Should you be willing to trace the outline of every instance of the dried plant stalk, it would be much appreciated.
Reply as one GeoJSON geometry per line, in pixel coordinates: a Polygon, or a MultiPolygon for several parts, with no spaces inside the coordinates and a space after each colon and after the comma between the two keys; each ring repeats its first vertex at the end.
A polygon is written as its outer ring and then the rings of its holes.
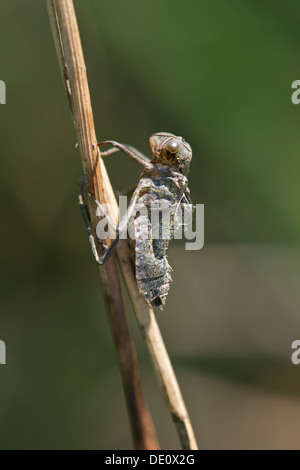
{"type": "MultiPolygon", "coordinates": [[[[72,0],[47,0],[48,11],[60,66],[77,134],[80,152],[85,174],[88,180],[88,191],[103,204],[108,203],[114,206],[114,213],[110,213],[110,217],[116,222],[118,218],[118,209],[110,183],[103,163],[98,154],[92,109],[84,59],[74,6],[72,0]]],[[[141,391],[136,353],[129,329],[115,256],[112,256],[104,266],[100,268],[100,272],[107,309],[118,357],[135,446],[138,449],[155,449],[159,448],[152,420],[141,391]]],[[[92,227],[95,228],[97,220],[94,209],[90,208],[92,227]]]]}
{"type": "Polygon", "coordinates": [[[130,254],[124,240],[119,244],[118,251],[118,257],[124,278],[135,313],[136,317],[144,338],[151,357],[155,372],[164,398],[176,427],[180,442],[183,449],[190,450],[197,450],[198,448],[194,433],[188,413],[169,357],[152,308],[147,303],[138,291],[134,275],[130,266],[130,254]]]}
{"type": "MultiPolygon", "coordinates": [[[[160,332],[153,310],[146,302],[139,292],[137,286],[132,267],[129,249],[124,239],[118,244],[117,253],[122,272],[137,319],[151,357],[158,381],[172,418],[175,423],[182,449],[194,450],[198,448],[188,413],[171,363],[160,332]]],[[[87,174],[91,176],[88,190],[98,200],[102,203],[109,202],[111,211],[109,215],[115,223],[118,218],[118,209],[112,188],[109,182],[103,161],[98,159],[97,149],[91,146],[96,142],[94,124],[87,119],[87,128],[90,136],[83,135],[79,142],[84,167],[87,174]]],[[[70,9],[74,9],[72,0],[47,0],[51,22],[54,36],[62,74],[65,79],[65,84],[78,135],[79,137],[81,130],[75,118],[78,113],[77,107],[73,105],[74,98],[69,65],[66,59],[66,48],[61,46],[64,41],[61,24],[65,28],[65,23],[70,21],[70,9]],[[70,88],[68,80],[70,80],[72,93],[70,96],[70,88]],[[57,31],[56,22],[61,26],[57,31]]],[[[115,271],[106,268],[115,255],[100,268],[104,285],[104,291],[109,302],[117,300],[110,298],[109,291],[113,296],[118,295],[110,283],[114,281],[115,271]]],[[[77,73],[82,73],[86,76],[85,67],[83,58],[77,73]]],[[[89,107],[89,116],[93,117],[88,93],[89,107]]],[[[82,44],[75,44],[75,53],[82,44]]],[[[81,120],[83,111],[80,106],[79,115],[81,120]]],[[[78,81],[78,77],[74,76],[75,82],[78,81]]],[[[96,221],[92,217],[93,226],[96,221]]],[[[134,412],[129,414],[134,417],[134,412]]],[[[87,81],[86,86],[88,92],[87,81]]]]}

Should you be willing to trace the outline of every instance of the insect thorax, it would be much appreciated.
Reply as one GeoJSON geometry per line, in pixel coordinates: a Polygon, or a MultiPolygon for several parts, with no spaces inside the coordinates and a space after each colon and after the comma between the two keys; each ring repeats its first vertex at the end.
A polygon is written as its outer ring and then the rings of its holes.
{"type": "Polygon", "coordinates": [[[174,204],[179,201],[186,189],[188,184],[188,180],[180,171],[176,166],[156,164],[152,169],[146,169],[142,172],[138,187],[141,190],[139,199],[148,193],[148,198],[144,198],[145,203],[151,203],[151,199],[152,197],[154,202],[157,199],[167,199],[174,204]]]}

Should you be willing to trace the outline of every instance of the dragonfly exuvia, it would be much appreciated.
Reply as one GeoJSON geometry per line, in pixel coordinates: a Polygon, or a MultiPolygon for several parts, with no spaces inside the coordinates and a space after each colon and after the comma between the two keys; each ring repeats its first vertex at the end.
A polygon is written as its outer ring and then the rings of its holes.
{"type": "MultiPolygon", "coordinates": [[[[112,148],[102,153],[103,156],[108,155],[120,150],[132,158],[143,167],[138,184],[133,194],[125,216],[116,228],[116,238],[109,247],[105,249],[100,258],[98,255],[88,221],[81,191],[79,198],[80,205],[89,234],[90,241],[95,258],[98,264],[104,264],[107,260],[117,245],[120,239],[120,233],[130,225],[134,228],[135,275],[139,291],[150,305],[163,309],[169,291],[171,279],[171,268],[168,262],[167,255],[170,241],[174,236],[174,232],[180,218],[182,207],[186,205],[192,206],[187,178],[182,172],[189,167],[192,156],[191,146],[181,137],[165,132],[154,133],[150,138],[150,143],[152,154],[151,160],[133,147],[110,140],[98,143],[98,145],[112,145],[112,148]],[[153,238],[153,228],[151,213],[155,207],[160,209],[163,204],[167,207],[170,221],[167,235],[160,218],[156,227],[159,235],[153,238]]],[[[94,200],[107,220],[113,225],[99,202],[94,200]]]]}

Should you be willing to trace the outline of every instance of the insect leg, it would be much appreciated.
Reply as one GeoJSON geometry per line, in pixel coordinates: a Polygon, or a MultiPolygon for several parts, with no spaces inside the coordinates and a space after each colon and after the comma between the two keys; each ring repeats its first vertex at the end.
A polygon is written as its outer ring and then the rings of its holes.
{"type": "Polygon", "coordinates": [[[137,155],[147,163],[150,163],[151,159],[148,159],[150,158],[144,155],[144,154],[134,147],[129,145],[125,145],[127,148],[135,154],[137,155]]]}
{"type": "Polygon", "coordinates": [[[109,217],[106,213],[104,209],[99,202],[94,199],[83,187],[86,181],[83,179],[79,179],[79,186],[80,186],[78,198],[79,204],[83,218],[86,229],[88,233],[88,237],[94,257],[96,261],[99,265],[103,265],[111,255],[117,245],[119,241],[119,234],[117,234],[116,238],[113,242],[109,247],[105,249],[101,257],[99,257],[96,247],[94,236],[93,236],[90,223],[90,218],[89,214],[88,209],[84,201],[83,192],[85,192],[92,198],[99,208],[101,212],[101,214],[105,216],[107,221],[112,227],[116,232],[117,230],[109,217]]]}
{"type": "MultiPolygon", "coordinates": [[[[124,230],[127,230],[128,225],[132,217],[133,217],[136,203],[139,196],[139,190],[136,190],[131,200],[126,213],[122,219],[116,231],[116,238],[108,248],[107,247],[101,257],[95,257],[98,264],[103,265],[109,258],[113,252],[120,240],[120,235],[122,235],[124,230]]],[[[93,240],[94,247],[95,246],[94,239],[93,240]]],[[[92,250],[94,254],[94,252],[92,246],[92,250]]]]}
{"type": "Polygon", "coordinates": [[[121,150],[115,147],[111,147],[113,148],[106,150],[108,151],[101,152],[101,156],[107,156],[117,152],[121,150]]]}
{"type": "Polygon", "coordinates": [[[91,246],[92,252],[97,263],[99,264],[103,264],[99,256],[96,248],[95,243],[94,237],[93,237],[91,228],[88,214],[86,205],[84,202],[83,197],[81,191],[80,191],[78,196],[79,206],[80,207],[84,222],[88,235],[89,241],[91,246]]]}
{"type": "MultiPolygon", "coordinates": [[[[122,235],[124,230],[127,230],[128,225],[130,220],[133,216],[134,211],[136,203],[137,200],[139,195],[139,191],[136,191],[136,193],[133,197],[129,205],[126,213],[121,221],[118,226],[115,240],[112,243],[108,248],[107,247],[101,257],[97,259],[95,256],[95,258],[98,264],[103,265],[109,258],[113,252],[120,240],[120,235],[122,235]]],[[[92,246],[92,250],[94,254],[93,248],[92,246]]],[[[95,246],[94,239],[93,241],[93,242],[95,246]]]]}
{"type": "Polygon", "coordinates": [[[190,195],[189,191],[187,192],[188,191],[184,192],[183,197],[188,204],[192,205],[193,209],[193,211],[196,207],[197,206],[193,205],[190,195]]]}
{"type": "Polygon", "coordinates": [[[193,204],[191,199],[189,190],[185,192],[184,193],[180,202],[180,205],[182,209],[183,217],[183,221],[184,219],[183,225],[187,226],[190,222],[190,217],[191,219],[192,214],[196,208],[197,207],[193,204]],[[188,218],[189,219],[185,220],[185,211],[184,206],[186,205],[191,206],[191,210],[189,214],[188,212],[188,218]]]}
{"type": "MultiPolygon", "coordinates": [[[[81,197],[82,201],[83,199],[83,192],[85,192],[95,203],[99,209],[99,210],[101,214],[105,218],[107,222],[115,232],[118,231],[116,227],[102,205],[101,205],[99,201],[93,198],[91,194],[83,187],[86,183],[86,182],[85,178],[80,178],[79,181],[80,190],[79,193],[81,197]]],[[[86,215],[87,213],[87,208],[85,204],[84,204],[86,215]]]]}
{"type": "Polygon", "coordinates": [[[79,181],[80,190],[79,188],[79,204],[83,218],[88,234],[89,240],[94,257],[96,261],[99,265],[103,265],[109,258],[113,252],[120,240],[120,234],[122,234],[124,230],[128,230],[127,229],[128,224],[134,213],[135,205],[137,200],[139,196],[139,190],[136,190],[133,196],[129,205],[126,213],[120,223],[117,229],[109,217],[106,213],[102,205],[89,194],[82,186],[87,182],[81,178],[79,181]],[[83,192],[86,192],[93,200],[97,205],[100,210],[101,214],[105,217],[107,221],[112,227],[116,233],[116,237],[109,247],[106,248],[100,258],[96,248],[95,240],[92,231],[90,223],[90,219],[87,207],[84,201],[83,192]]]}
{"type": "Polygon", "coordinates": [[[136,161],[136,162],[140,164],[146,168],[151,168],[152,164],[150,163],[150,159],[144,155],[139,151],[133,147],[128,145],[122,144],[115,141],[107,140],[109,141],[98,142],[97,145],[99,146],[108,144],[112,145],[114,145],[112,146],[118,150],[110,149],[106,152],[102,153],[102,155],[109,155],[119,150],[126,154],[136,161]]]}

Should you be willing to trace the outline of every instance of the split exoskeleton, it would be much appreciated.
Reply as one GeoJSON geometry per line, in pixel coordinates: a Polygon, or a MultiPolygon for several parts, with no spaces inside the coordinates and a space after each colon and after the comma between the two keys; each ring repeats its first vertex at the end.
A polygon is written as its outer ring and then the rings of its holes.
{"type": "MultiPolygon", "coordinates": [[[[152,154],[151,160],[133,147],[110,140],[98,143],[99,146],[106,145],[112,145],[111,149],[101,154],[104,156],[109,155],[117,151],[122,151],[144,167],[136,188],[133,194],[125,216],[119,223],[119,227],[113,227],[116,232],[116,237],[109,247],[105,249],[101,257],[99,257],[91,231],[81,191],[79,200],[85,222],[89,232],[89,238],[95,258],[98,264],[104,264],[119,242],[121,233],[133,224],[135,237],[135,276],[140,293],[144,296],[148,303],[163,309],[170,286],[171,278],[171,269],[167,257],[168,247],[180,218],[183,205],[193,207],[190,198],[187,177],[181,172],[189,167],[192,156],[191,146],[182,138],[166,132],[154,133],[150,138],[150,143],[152,154]],[[166,230],[161,217],[156,218],[157,222],[155,228],[153,222],[154,210],[161,211],[163,206],[167,212],[169,223],[166,230]],[[154,228],[157,236],[153,238],[154,228]]],[[[112,227],[113,225],[104,209],[98,201],[94,200],[101,213],[112,227]]]]}

